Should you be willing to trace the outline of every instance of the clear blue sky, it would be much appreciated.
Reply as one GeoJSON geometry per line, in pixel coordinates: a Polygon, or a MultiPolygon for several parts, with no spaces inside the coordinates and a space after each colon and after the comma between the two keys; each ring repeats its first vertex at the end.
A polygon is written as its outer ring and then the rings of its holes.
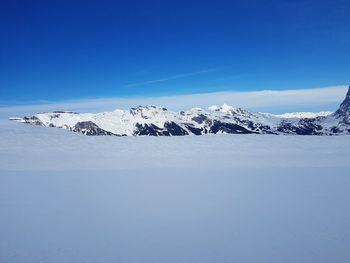
{"type": "Polygon", "coordinates": [[[165,0],[157,1],[73,1],[55,0],[46,1],[13,0],[0,2],[0,104],[4,104],[114,96],[152,96],[227,90],[296,89],[344,84],[350,82],[350,0],[310,1],[305,0],[237,1],[170,1],[165,0]]]}

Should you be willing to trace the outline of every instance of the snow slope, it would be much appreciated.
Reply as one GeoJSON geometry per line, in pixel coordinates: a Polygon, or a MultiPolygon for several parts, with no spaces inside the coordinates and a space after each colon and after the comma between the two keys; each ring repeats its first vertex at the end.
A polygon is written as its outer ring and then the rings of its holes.
{"type": "Polygon", "coordinates": [[[233,135],[169,137],[139,137],[83,136],[60,129],[50,129],[40,126],[32,126],[0,120],[0,262],[22,263],[37,262],[156,262],[192,262],[264,262],[268,263],[281,262],[336,262],[345,263],[350,261],[350,214],[349,210],[350,190],[350,141],[348,136],[320,137],[316,136],[233,135]]]}
{"type": "Polygon", "coordinates": [[[319,112],[294,112],[281,114],[273,115],[279,118],[288,118],[286,119],[293,118],[312,118],[323,117],[331,115],[334,112],[326,111],[323,111],[319,112]]]}

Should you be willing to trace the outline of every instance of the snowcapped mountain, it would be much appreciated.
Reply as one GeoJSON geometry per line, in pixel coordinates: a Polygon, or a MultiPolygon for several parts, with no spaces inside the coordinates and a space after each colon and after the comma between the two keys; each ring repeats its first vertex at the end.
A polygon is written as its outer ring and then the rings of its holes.
{"type": "Polygon", "coordinates": [[[127,110],[116,110],[112,112],[93,113],[82,113],[58,111],[45,113],[39,113],[31,117],[15,118],[10,119],[20,122],[48,127],[57,127],[88,135],[143,136],[170,136],[195,135],[225,133],[238,134],[287,134],[310,135],[327,135],[350,134],[350,86],[346,96],[336,113],[322,112],[317,114],[303,113],[292,113],[277,115],[262,113],[253,113],[241,108],[236,108],[225,104],[221,106],[212,106],[206,109],[194,108],[188,111],[175,112],[159,107],[153,105],[147,106],[141,106],[127,110]]]}

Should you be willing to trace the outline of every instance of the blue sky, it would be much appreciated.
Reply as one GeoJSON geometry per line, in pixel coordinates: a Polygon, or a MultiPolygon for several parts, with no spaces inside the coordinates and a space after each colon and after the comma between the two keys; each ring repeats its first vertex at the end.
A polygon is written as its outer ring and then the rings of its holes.
{"type": "Polygon", "coordinates": [[[319,1],[296,0],[290,1],[188,1],[138,1],[134,0],[124,1],[14,1],[2,1],[0,11],[0,105],[106,97],[163,96],[210,92],[299,89],[348,84],[350,74],[350,2],[345,0],[319,1]]]}

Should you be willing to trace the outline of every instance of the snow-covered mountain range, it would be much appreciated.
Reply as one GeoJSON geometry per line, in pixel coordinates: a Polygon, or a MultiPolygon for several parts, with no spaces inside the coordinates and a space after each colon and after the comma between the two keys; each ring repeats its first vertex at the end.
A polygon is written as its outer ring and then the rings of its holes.
{"type": "Polygon", "coordinates": [[[206,109],[194,108],[188,111],[176,112],[152,105],[148,106],[141,106],[127,110],[116,110],[112,112],[93,113],[81,113],[60,111],[40,113],[30,117],[16,118],[9,119],[20,122],[48,127],[54,127],[61,128],[87,135],[143,136],[170,136],[195,135],[225,133],[238,134],[285,134],[308,135],[350,135],[350,86],[346,97],[336,112],[332,113],[328,112],[312,113],[291,113],[279,115],[275,115],[267,113],[253,113],[243,109],[229,106],[225,104],[221,106],[212,106],[206,109]]]}

